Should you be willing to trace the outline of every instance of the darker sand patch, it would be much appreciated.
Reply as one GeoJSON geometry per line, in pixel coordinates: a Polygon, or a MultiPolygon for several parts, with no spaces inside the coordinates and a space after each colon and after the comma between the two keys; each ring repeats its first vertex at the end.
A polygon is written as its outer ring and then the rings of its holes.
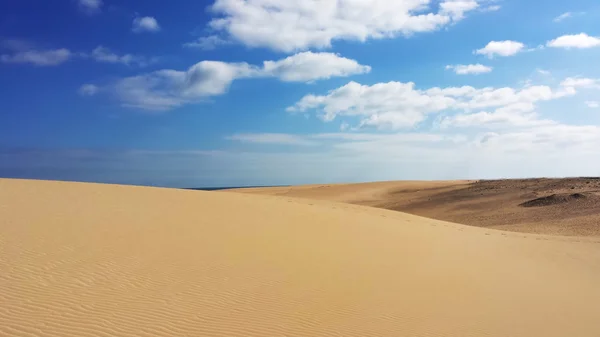
{"type": "Polygon", "coordinates": [[[544,207],[574,202],[584,200],[588,198],[588,195],[580,193],[575,193],[573,194],[553,194],[549,196],[534,199],[520,204],[519,206],[524,207],[544,207]]]}

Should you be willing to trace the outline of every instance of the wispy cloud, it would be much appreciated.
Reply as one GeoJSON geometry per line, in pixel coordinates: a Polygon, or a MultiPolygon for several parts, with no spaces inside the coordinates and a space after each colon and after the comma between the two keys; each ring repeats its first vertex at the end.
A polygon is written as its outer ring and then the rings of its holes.
{"type": "Polygon", "coordinates": [[[239,142],[246,143],[270,144],[285,145],[294,145],[311,146],[318,145],[318,143],[314,141],[309,140],[299,136],[289,134],[273,133],[262,133],[260,134],[236,134],[226,137],[226,139],[239,142]]]}
{"type": "Polygon", "coordinates": [[[120,55],[103,46],[97,46],[88,56],[98,62],[129,65],[136,65],[142,67],[147,66],[153,63],[157,62],[157,58],[153,58],[149,59],[145,57],[131,54],[126,54],[120,55]]]}
{"type": "Polygon", "coordinates": [[[183,46],[189,48],[195,48],[203,50],[213,50],[218,47],[232,44],[233,42],[222,38],[222,37],[215,35],[211,35],[209,36],[201,37],[196,40],[192,42],[185,43],[183,46]]]}
{"type": "Polygon", "coordinates": [[[493,68],[491,67],[480,64],[471,64],[469,65],[447,65],[446,68],[448,70],[453,70],[456,74],[460,75],[477,74],[489,73],[492,72],[493,68]]]}
{"type": "Polygon", "coordinates": [[[100,12],[103,4],[103,0],[78,0],[78,5],[81,11],[82,11],[87,14],[96,14],[100,12]]]}
{"type": "Polygon", "coordinates": [[[83,96],[93,96],[97,94],[100,90],[101,89],[97,86],[92,84],[84,84],[79,88],[78,93],[83,96]]]}
{"type": "Polygon", "coordinates": [[[596,101],[586,101],[585,104],[590,108],[599,108],[600,106],[600,102],[596,101]]]}
{"type": "Polygon", "coordinates": [[[0,55],[0,61],[4,63],[11,63],[32,64],[38,66],[56,66],[66,62],[73,56],[70,50],[63,48],[59,49],[43,50],[32,50],[16,52],[11,54],[4,54],[0,55]]]}
{"type": "Polygon", "coordinates": [[[558,16],[553,19],[553,22],[558,23],[563,21],[567,19],[574,18],[572,17],[584,15],[587,13],[585,12],[566,12],[558,16]]]}
{"type": "Polygon", "coordinates": [[[124,54],[120,55],[103,46],[99,46],[90,52],[74,52],[66,48],[46,49],[41,49],[34,44],[28,41],[15,39],[1,40],[0,47],[6,51],[0,54],[0,62],[4,63],[27,64],[32,64],[38,66],[57,66],[73,59],[88,59],[103,63],[134,65],[142,67],[158,62],[158,58],[154,57],[150,58],[138,55],[128,54],[124,54]]]}
{"type": "Polygon", "coordinates": [[[535,70],[537,71],[536,72],[541,75],[547,76],[551,75],[551,72],[550,71],[543,69],[539,68],[535,70]]]}

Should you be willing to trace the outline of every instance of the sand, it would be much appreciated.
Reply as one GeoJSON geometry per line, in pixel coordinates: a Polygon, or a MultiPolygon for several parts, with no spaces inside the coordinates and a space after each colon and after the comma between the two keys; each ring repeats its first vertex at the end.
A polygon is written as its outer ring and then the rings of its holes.
{"type": "Polygon", "coordinates": [[[580,336],[600,337],[600,243],[594,238],[558,237],[513,233],[455,224],[387,210],[326,201],[235,193],[187,191],[139,187],[17,180],[0,180],[0,336],[422,336],[474,337],[479,336],[580,336]]]}
{"type": "Polygon", "coordinates": [[[394,210],[446,221],[481,227],[528,233],[573,236],[591,236],[600,237],[600,178],[563,178],[561,179],[519,179],[472,181],[439,181],[435,182],[403,181],[354,184],[319,185],[267,188],[242,189],[233,192],[274,195],[336,201],[394,210]]]}

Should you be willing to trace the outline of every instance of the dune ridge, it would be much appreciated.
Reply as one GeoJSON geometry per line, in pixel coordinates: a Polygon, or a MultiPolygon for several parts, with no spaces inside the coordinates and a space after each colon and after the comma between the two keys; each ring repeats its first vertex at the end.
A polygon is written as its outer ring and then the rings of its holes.
{"type": "Polygon", "coordinates": [[[392,211],[329,201],[233,193],[191,191],[109,185],[0,179],[0,336],[452,336],[599,336],[600,328],[597,319],[600,308],[600,242],[595,238],[561,237],[515,233],[465,226],[392,211]]]}

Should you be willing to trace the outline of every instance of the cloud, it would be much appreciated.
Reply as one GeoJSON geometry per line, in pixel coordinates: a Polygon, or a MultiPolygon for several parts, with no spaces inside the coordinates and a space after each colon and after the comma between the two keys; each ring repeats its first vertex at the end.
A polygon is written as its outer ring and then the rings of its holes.
{"type": "Polygon", "coordinates": [[[150,110],[165,111],[186,104],[192,103],[213,96],[220,95],[226,92],[232,82],[236,79],[252,76],[256,69],[245,63],[227,63],[215,61],[202,61],[189,68],[187,71],[163,70],[122,79],[113,85],[112,89],[124,106],[150,110]]]}
{"type": "Polygon", "coordinates": [[[4,63],[27,63],[39,66],[56,66],[68,61],[73,55],[68,49],[62,48],[61,49],[47,50],[33,50],[21,51],[10,54],[4,54],[0,55],[0,61],[4,63]]]}
{"type": "Polygon", "coordinates": [[[536,68],[536,72],[541,75],[548,76],[552,75],[550,71],[539,68],[537,70],[536,68]]]}
{"type": "Polygon", "coordinates": [[[113,52],[110,49],[100,45],[90,52],[73,52],[65,48],[45,50],[37,49],[34,44],[20,40],[3,40],[1,46],[13,52],[10,54],[4,54],[0,55],[0,62],[7,63],[27,63],[39,66],[56,66],[64,63],[72,59],[89,59],[104,63],[131,65],[135,65],[143,67],[151,64],[157,62],[158,58],[150,58],[129,54],[120,55],[113,52]]]}
{"type": "Polygon", "coordinates": [[[519,89],[507,87],[501,88],[488,87],[479,89],[470,86],[442,88],[436,87],[425,90],[416,89],[414,83],[390,82],[371,85],[362,85],[356,82],[351,82],[324,95],[307,95],[295,104],[287,108],[287,112],[298,113],[315,112],[325,122],[332,121],[338,117],[359,118],[358,128],[374,127],[380,129],[393,129],[414,128],[423,122],[430,114],[446,112],[460,112],[468,116],[474,112],[480,114],[467,117],[446,117],[440,125],[464,124],[468,122],[495,123],[499,120],[508,122],[519,121],[513,125],[526,125],[522,121],[528,118],[532,119],[536,117],[533,113],[537,102],[552,100],[576,94],[576,88],[584,85],[572,80],[568,80],[555,90],[547,86],[529,86],[519,89]]]}
{"type": "Polygon", "coordinates": [[[270,144],[285,145],[290,145],[313,146],[319,144],[315,142],[298,136],[288,134],[274,133],[263,133],[259,134],[236,134],[226,137],[226,139],[246,143],[270,144]]]}
{"type": "Polygon", "coordinates": [[[430,8],[429,1],[414,0],[404,1],[393,0],[361,1],[350,0],[328,1],[249,0],[216,0],[210,11],[216,16],[207,24],[211,30],[224,34],[228,40],[232,40],[251,47],[265,47],[284,52],[292,52],[314,48],[329,48],[334,40],[365,41],[369,39],[392,38],[401,35],[407,36],[417,33],[434,31],[463,19],[465,14],[478,8],[479,4],[474,0],[444,0],[435,8],[430,8]]]}
{"type": "Polygon", "coordinates": [[[505,40],[507,41],[492,41],[488,43],[485,47],[475,51],[475,54],[484,55],[491,59],[495,56],[501,56],[503,57],[512,56],[524,50],[525,46],[523,43],[515,41],[505,40]]]}
{"type": "Polygon", "coordinates": [[[596,88],[596,89],[600,88],[600,79],[596,79],[579,77],[570,77],[565,79],[561,82],[561,86],[571,90],[574,90],[578,88],[592,89],[596,88]]]}
{"type": "MultiPolygon", "coordinates": [[[[418,168],[414,172],[431,170],[429,179],[441,179],[444,173],[440,169],[457,165],[461,171],[475,169],[475,165],[490,166],[479,174],[507,175],[506,166],[500,173],[494,165],[503,165],[512,160],[512,169],[518,171],[532,164],[542,167],[540,161],[556,162],[556,158],[566,156],[583,159],[592,153],[600,154],[600,128],[596,126],[579,126],[562,124],[550,121],[541,121],[525,120],[520,129],[503,128],[492,132],[483,130],[474,133],[420,132],[396,133],[349,133],[345,132],[324,134],[280,134],[281,139],[291,138],[299,141],[298,147],[305,149],[303,141],[317,144],[308,150],[319,149],[309,153],[324,155],[320,161],[323,169],[329,167],[328,162],[347,167],[341,163],[347,159],[349,163],[365,162],[366,167],[376,167],[380,164],[388,167],[399,162],[410,163],[418,168]],[[487,172],[490,168],[494,173],[487,172]]],[[[296,152],[290,152],[289,156],[275,155],[283,161],[289,161],[294,156],[303,156],[296,152]]],[[[260,139],[269,134],[247,134],[250,139],[260,139]]],[[[380,176],[369,179],[361,175],[363,180],[381,180],[386,178],[380,176]]],[[[474,173],[468,171],[465,176],[472,178],[474,173]]],[[[254,153],[258,158],[266,153],[254,153]]],[[[280,145],[291,145],[285,142],[280,145]]],[[[592,164],[591,169],[597,169],[592,164]]],[[[595,165],[600,164],[598,159],[595,165]]],[[[324,172],[318,169],[319,174],[324,172]]],[[[265,160],[256,158],[257,161],[265,160]]]]}
{"type": "Polygon", "coordinates": [[[581,49],[585,49],[600,46],[600,38],[587,35],[586,33],[582,33],[574,35],[564,35],[557,38],[553,40],[547,42],[547,47],[570,49],[574,48],[581,49]]]}
{"type": "Polygon", "coordinates": [[[482,12],[493,12],[497,11],[501,9],[501,6],[499,5],[490,5],[492,6],[483,7],[479,10],[482,12]]]}
{"type": "Polygon", "coordinates": [[[478,1],[468,0],[455,0],[451,1],[445,1],[440,3],[440,12],[443,15],[448,15],[452,20],[457,21],[463,19],[465,13],[473,10],[479,7],[478,1]]]}
{"type": "Polygon", "coordinates": [[[265,76],[271,76],[276,77],[285,82],[308,82],[335,77],[346,77],[351,75],[368,73],[372,70],[370,66],[360,65],[357,61],[342,57],[339,55],[331,53],[324,53],[302,52],[278,61],[265,61],[263,65],[263,72],[265,76]]]}
{"type": "Polygon", "coordinates": [[[600,106],[600,102],[596,101],[586,101],[585,104],[590,108],[599,108],[600,106]]]}
{"type": "Polygon", "coordinates": [[[499,111],[491,112],[482,111],[474,114],[461,114],[451,117],[442,118],[440,125],[442,128],[455,127],[484,127],[488,128],[509,127],[523,127],[528,126],[551,125],[557,124],[556,122],[549,120],[542,120],[538,119],[538,115],[534,113],[528,113],[524,114],[516,112],[499,111]]]}
{"type": "Polygon", "coordinates": [[[101,89],[97,86],[93,84],[84,84],[79,88],[78,93],[83,96],[93,96],[97,94],[100,90],[101,89]]]}
{"type": "Polygon", "coordinates": [[[566,12],[554,18],[553,21],[557,23],[569,18],[573,17],[573,13],[571,12],[566,12]]]}
{"type": "Polygon", "coordinates": [[[377,142],[381,144],[386,143],[400,142],[405,143],[434,143],[452,139],[457,142],[461,142],[463,137],[455,135],[448,135],[428,133],[397,133],[391,134],[359,133],[339,132],[337,133],[322,133],[302,135],[295,134],[275,133],[257,133],[235,134],[227,137],[225,139],[243,142],[261,144],[291,145],[306,146],[321,146],[332,145],[335,147],[346,142],[377,142]]]}
{"type": "Polygon", "coordinates": [[[162,111],[172,109],[179,106],[204,100],[210,97],[224,94],[229,88],[232,82],[238,79],[251,78],[277,78],[282,81],[291,82],[311,82],[317,80],[363,73],[370,71],[370,67],[361,65],[357,62],[331,53],[320,53],[304,52],[276,61],[265,61],[261,67],[244,63],[230,63],[215,61],[203,61],[196,64],[185,71],[180,71],[167,69],[122,79],[113,85],[111,89],[125,106],[145,109],[162,111]]]}
{"type": "Polygon", "coordinates": [[[137,65],[143,67],[156,62],[156,59],[148,59],[144,57],[130,54],[119,55],[113,52],[109,49],[103,46],[98,46],[91,52],[90,57],[98,62],[129,65],[137,65]]]}
{"type": "Polygon", "coordinates": [[[81,11],[88,14],[95,14],[100,12],[103,4],[103,0],[78,0],[78,5],[81,11]]]}
{"type": "Polygon", "coordinates": [[[205,50],[213,50],[220,46],[230,45],[232,42],[224,39],[216,35],[210,35],[212,36],[200,37],[195,41],[186,43],[182,46],[189,48],[195,48],[205,50]]]}
{"type": "Polygon", "coordinates": [[[553,22],[558,23],[570,18],[577,16],[585,15],[587,13],[585,12],[566,12],[558,16],[553,19],[553,22]]]}
{"type": "Polygon", "coordinates": [[[524,154],[530,153],[538,156],[542,156],[546,153],[553,153],[563,156],[571,154],[587,154],[598,151],[594,147],[600,145],[600,128],[596,126],[578,126],[555,123],[553,124],[543,125],[526,128],[519,130],[508,130],[504,132],[490,134],[483,140],[479,142],[482,147],[495,152],[504,153],[510,152],[524,154]]]}
{"type": "Polygon", "coordinates": [[[480,74],[492,72],[493,68],[491,67],[485,66],[481,64],[472,64],[470,65],[450,65],[446,66],[447,71],[448,70],[453,70],[456,74],[460,75],[475,74],[480,74]]]}
{"type": "Polygon", "coordinates": [[[157,21],[154,17],[150,17],[146,16],[147,17],[136,17],[133,22],[132,31],[136,33],[149,32],[157,32],[161,30],[161,29],[157,21]]]}
{"type": "Polygon", "coordinates": [[[372,86],[362,85],[356,82],[350,82],[344,86],[331,91],[326,95],[321,96],[307,95],[294,105],[286,109],[291,112],[304,112],[312,110],[316,110],[324,121],[332,121],[338,116],[361,116],[360,127],[375,126],[381,128],[397,129],[411,127],[424,120],[425,114],[444,110],[450,108],[455,102],[454,98],[437,95],[431,95],[415,89],[414,82],[404,83],[399,82],[379,83],[372,86]]]}

